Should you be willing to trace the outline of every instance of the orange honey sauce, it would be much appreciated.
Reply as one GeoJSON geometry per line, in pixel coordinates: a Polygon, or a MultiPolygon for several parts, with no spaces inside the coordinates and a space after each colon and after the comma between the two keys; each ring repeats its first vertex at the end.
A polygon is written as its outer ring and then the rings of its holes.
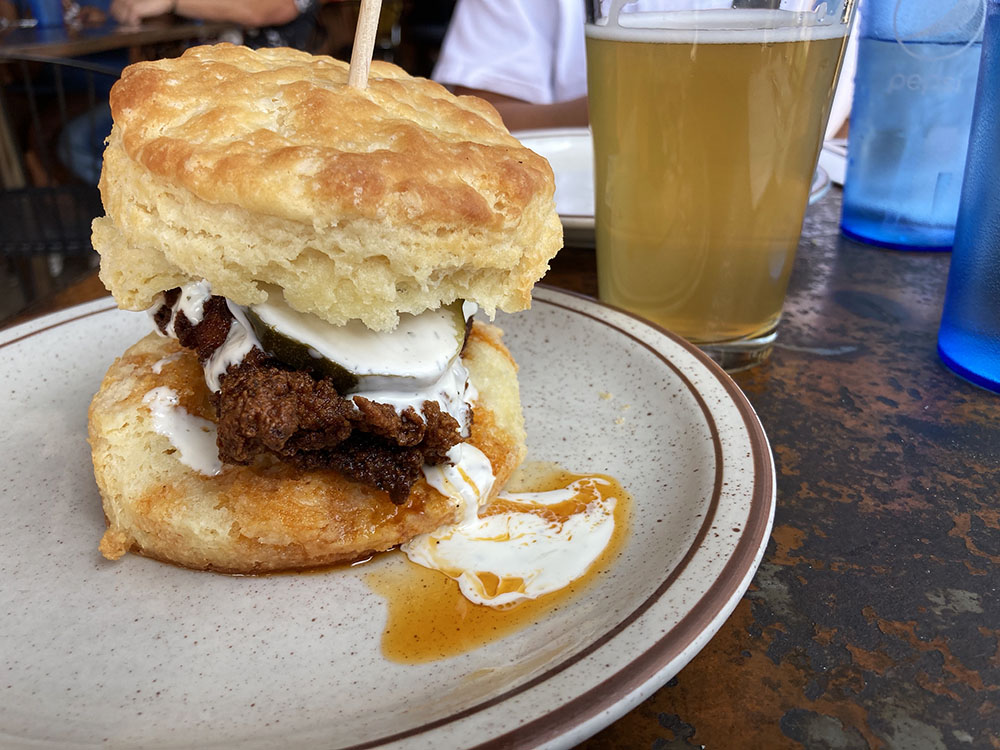
{"type": "MultiPolygon", "coordinates": [[[[514,510],[536,514],[555,525],[586,509],[588,504],[598,499],[615,498],[614,527],[609,543],[582,576],[555,592],[502,607],[493,607],[473,603],[462,594],[456,581],[441,572],[412,563],[399,551],[391,553],[392,560],[364,573],[364,581],[388,603],[388,614],[381,641],[383,657],[398,663],[419,664],[455,656],[482,646],[540,620],[555,608],[582,594],[620,554],[627,536],[631,499],[617,481],[605,475],[574,474],[552,463],[532,462],[521,466],[504,490],[510,493],[531,493],[564,490],[577,481],[579,489],[571,499],[549,505],[536,505],[504,499],[495,500],[480,511],[481,517],[514,510]]],[[[489,597],[523,587],[523,581],[515,577],[502,579],[493,573],[477,572],[478,584],[489,597]]]]}

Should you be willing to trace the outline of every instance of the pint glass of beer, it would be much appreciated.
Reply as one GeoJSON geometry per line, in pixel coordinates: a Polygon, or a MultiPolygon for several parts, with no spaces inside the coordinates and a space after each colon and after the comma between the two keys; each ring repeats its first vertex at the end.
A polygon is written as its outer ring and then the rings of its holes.
{"type": "Polygon", "coordinates": [[[695,342],[729,370],[743,368],[767,358],[774,340],[841,60],[854,9],[854,0],[632,0],[587,0],[586,36],[590,117],[595,149],[595,220],[600,298],[635,312],[695,342]]]}

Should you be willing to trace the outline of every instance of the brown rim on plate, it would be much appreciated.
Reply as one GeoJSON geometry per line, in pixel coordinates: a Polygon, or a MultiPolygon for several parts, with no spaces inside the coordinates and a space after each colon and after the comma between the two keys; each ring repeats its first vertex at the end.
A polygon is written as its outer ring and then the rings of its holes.
{"type": "MultiPolygon", "coordinates": [[[[730,600],[751,568],[757,552],[763,544],[774,495],[774,468],[768,441],[758,418],[739,386],[710,358],[690,342],[635,314],[579,293],[555,289],[542,284],[542,288],[614,310],[657,330],[692,354],[724,387],[742,417],[754,451],[754,484],[747,521],[729,561],[708,590],[674,628],[637,658],[598,685],[547,714],[478,746],[476,750],[489,748],[530,747],[556,738],[607,710],[646,684],[688,647],[730,600]]],[[[659,598],[687,564],[709,529],[717,508],[721,486],[721,448],[714,421],[701,396],[672,362],[633,335],[596,316],[550,300],[534,300],[572,311],[614,328],[646,348],[671,368],[691,391],[708,421],[716,451],[716,481],[709,512],[693,543],[682,560],[647,600],[620,624],[600,639],[532,682],[540,682],[591,652],[622,630],[659,598]]]]}
{"type": "MultiPolygon", "coordinates": [[[[83,313],[67,319],[43,327],[39,329],[4,342],[0,344],[0,349],[19,342],[23,340],[52,329],[75,321],[105,312],[109,312],[118,308],[114,305],[83,313]]],[[[30,320],[13,327],[9,330],[14,330],[23,325],[29,325],[35,320],[40,320],[49,316],[41,316],[38,318],[30,320]]],[[[80,306],[93,304],[93,301],[80,305],[80,306]]],[[[0,331],[1,336],[7,331],[0,331]]],[[[71,310],[74,308],[67,308],[71,310]]]]}
{"type": "MultiPolygon", "coordinates": [[[[599,716],[645,686],[695,641],[738,591],[764,541],[774,495],[773,462],[765,434],[753,410],[742,391],[715,363],[689,342],[636,315],[581,294],[539,285],[546,292],[616,311],[655,330],[688,352],[721,384],[742,417],[753,452],[754,483],[746,522],[730,557],[719,576],[679,623],[638,657],[594,687],[545,714],[513,730],[475,746],[479,748],[528,747],[560,737],[576,727],[599,716]]],[[[716,464],[713,491],[705,517],[683,557],[651,595],[620,622],[599,638],[536,677],[501,694],[450,715],[389,735],[348,746],[342,750],[363,750],[409,738],[462,719],[503,702],[550,679],[606,644],[650,608],[681,574],[702,543],[714,521],[722,489],[722,446],[716,423],[704,399],[685,374],[661,352],[627,330],[603,318],[560,301],[537,298],[533,301],[577,314],[617,331],[658,358],[679,378],[701,409],[712,438],[716,464]]],[[[109,305],[70,317],[1,343],[0,349],[66,324],[117,309],[109,305]]]]}

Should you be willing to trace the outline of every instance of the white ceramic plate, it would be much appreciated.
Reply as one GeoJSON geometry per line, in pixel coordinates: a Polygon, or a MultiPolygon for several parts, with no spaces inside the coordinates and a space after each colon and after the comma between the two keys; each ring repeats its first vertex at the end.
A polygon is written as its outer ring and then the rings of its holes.
{"type": "MultiPolygon", "coordinates": [[[[88,400],[114,357],[150,329],[146,316],[116,311],[105,299],[0,333],[2,493],[0,497],[0,746],[7,748],[94,747],[216,747],[265,748],[570,747],[628,711],[682,668],[719,628],[749,584],[769,534],[774,504],[773,462],[760,422],[733,381],[691,346],[637,319],[584,298],[538,287],[531,311],[499,320],[518,361],[532,459],[556,461],[572,470],[606,472],[618,478],[633,495],[632,527],[620,557],[583,593],[532,626],[458,657],[413,667],[385,661],[379,651],[387,605],[364,583],[365,566],[311,575],[240,578],[188,571],[130,555],[112,564],[96,552],[104,523],[89,461],[85,429],[88,400]]],[[[409,565],[403,558],[391,555],[367,565],[409,565]]]]}
{"type": "MultiPolygon", "coordinates": [[[[593,143],[589,129],[579,127],[522,131],[513,133],[525,146],[546,158],[551,164],[556,180],[555,200],[557,209],[563,224],[566,244],[592,246],[594,242],[594,202],[593,143]]],[[[809,203],[815,203],[829,190],[830,181],[824,170],[818,167],[812,182],[809,203]]]]}

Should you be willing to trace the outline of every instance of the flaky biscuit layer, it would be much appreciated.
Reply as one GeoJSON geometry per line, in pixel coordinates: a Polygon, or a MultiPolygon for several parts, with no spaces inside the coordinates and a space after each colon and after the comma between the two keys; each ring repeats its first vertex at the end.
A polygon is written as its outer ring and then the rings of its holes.
{"type": "Polygon", "coordinates": [[[412,78],[396,66],[374,62],[368,87],[361,91],[346,86],[347,63],[288,49],[251,50],[227,44],[190,49],[181,58],[136,64],[126,69],[110,95],[114,125],[106,150],[101,189],[107,216],[94,221],[94,244],[102,256],[101,276],[123,308],[144,309],[161,290],[192,280],[208,278],[214,292],[245,305],[264,301],[268,284],[281,286],[290,305],[338,324],[357,318],[378,331],[394,327],[398,312],[417,313],[461,298],[476,301],[486,312],[522,310],[530,304],[530,291],[563,241],[553,200],[554,180],[548,163],[510,137],[493,107],[474,97],[455,97],[433,81],[412,78]]]}

